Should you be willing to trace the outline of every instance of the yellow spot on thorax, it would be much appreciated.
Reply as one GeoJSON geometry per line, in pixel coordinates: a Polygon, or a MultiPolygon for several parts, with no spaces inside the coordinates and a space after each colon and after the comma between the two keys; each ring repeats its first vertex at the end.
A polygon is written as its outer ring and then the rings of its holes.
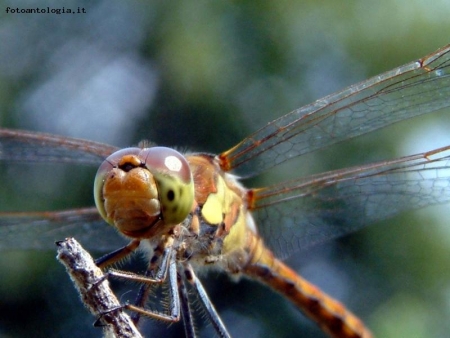
{"type": "Polygon", "coordinates": [[[247,239],[247,227],[245,213],[246,212],[244,203],[240,195],[235,190],[230,187],[237,183],[231,178],[227,181],[229,177],[218,176],[216,182],[216,192],[209,195],[202,209],[202,215],[206,222],[213,225],[218,225],[223,224],[223,232],[219,229],[218,234],[225,234],[222,254],[227,254],[239,250],[244,249],[247,239]]]}
{"type": "Polygon", "coordinates": [[[209,195],[202,209],[202,215],[206,222],[213,225],[217,225],[222,223],[224,216],[229,210],[227,203],[229,198],[226,197],[230,194],[230,191],[226,192],[225,189],[226,188],[225,183],[222,177],[218,176],[216,184],[217,192],[209,194],[209,195]]]}

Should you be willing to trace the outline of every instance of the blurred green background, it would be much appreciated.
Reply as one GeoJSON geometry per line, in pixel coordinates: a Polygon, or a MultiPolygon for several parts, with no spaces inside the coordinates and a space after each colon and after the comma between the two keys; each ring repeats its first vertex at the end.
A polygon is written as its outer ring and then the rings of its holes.
{"type": "MultiPolygon", "coordinates": [[[[136,144],[143,139],[182,150],[220,152],[235,144],[245,136],[275,118],[334,91],[423,56],[448,43],[450,2],[417,0],[347,1],[243,1],[220,2],[150,1],[0,1],[0,123],[2,127],[26,129],[84,138],[124,146],[136,144]],[[13,14],[4,12],[8,8],[84,8],[87,14],[13,14]]],[[[288,260],[303,275],[346,304],[380,337],[444,337],[450,331],[450,228],[446,205],[404,214],[341,239],[298,252],[288,260]]],[[[93,318],[83,307],[63,268],[55,259],[56,251],[18,251],[3,251],[0,260],[0,337],[98,337],[102,332],[92,327],[93,318]]],[[[322,333],[286,301],[258,283],[244,280],[236,284],[224,276],[213,274],[201,278],[233,337],[320,337],[322,333]]],[[[278,178],[288,172],[309,173],[415,153],[450,144],[448,110],[397,125],[294,162],[294,167],[278,173],[278,178]]],[[[48,165],[1,163],[0,211],[51,210],[93,205],[92,184],[96,168],[70,168],[48,165]]],[[[142,329],[147,337],[180,336],[181,325],[156,324],[148,320],[143,323],[142,329]]],[[[198,329],[202,336],[209,337],[214,332],[198,318],[198,329]]],[[[127,285],[117,293],[122,301],[128,300],[127,291],[133,285],[127,285]]],[[[265,184],[277,178],[277,173],[262,178],[255,184],[265,184]]]]}

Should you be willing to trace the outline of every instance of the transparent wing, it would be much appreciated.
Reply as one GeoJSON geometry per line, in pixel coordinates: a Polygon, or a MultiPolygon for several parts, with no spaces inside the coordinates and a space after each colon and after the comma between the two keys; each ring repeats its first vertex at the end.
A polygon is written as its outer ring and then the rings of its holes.
{"type": "Polygon", "coordinates": [[[243,177],[252,176],[279,164],[293,157],[301,155],[355,136],[361,135],[399,121],[450,106],[450,44],[428,56],[352,86],[342,91],[323,98],[309,105],[305,106],[275,120],[248,137],[231,149],[217,156],[224,171],[236,169],[236,173],[243,177]]]}
{"type": "Polygon", "coordinates": [[[434,204],[450,201],[450,146],[429,152],[364,166],[334,171],[272,186],[248,191],[248,201],[249,209],[254,211],[260,233],[269,245],[277,254],[284,256],[298,249],[307,247],[312,244],[347,234],[374,222],[407,210],[415,209],[434,204]]]}
{"type": "Polygon", "coordinates": [[[13,130],[0,128],[0,160],[22,161],[29,162],[51,162],[74,163],[99,166],[106,157],[119,148],[96,142],[41,133],[18,130],[13,130]]]}
{"type": "Polygon", "coordinates": [[[127,243],[125,239],[119,236],[112,226],[108,225],[100,216],[96,208],[86,208],[52,212],[18,213],[0,213],[0,250],[36,249],[55,250],[55,241],[63,240],[68,237],[75,237],[86,248],[93,251],[112,251],[127,243]]]}
{"type": "MultiPolygon", "coordinates": [[[[68,237],[76,237],[85,247],[100,251],[110,251],[119,247],[124,241],[115,231],[102,220],[95,208],[78,209],[56,212],[16,213],[0,213],[0,250],[13,249],[55,249],[54,242],[68,237]]],[[[4,129],[0,128],[0,161],[46,162],[72,163],[99,166],[104,159],[118,148],[116,147],[84,140],[27,131],[4,129]]]]}

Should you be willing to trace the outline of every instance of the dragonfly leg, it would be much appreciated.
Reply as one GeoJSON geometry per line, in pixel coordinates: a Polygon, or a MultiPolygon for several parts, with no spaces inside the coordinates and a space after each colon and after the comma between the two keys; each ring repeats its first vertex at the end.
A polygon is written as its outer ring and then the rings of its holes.
{"type": "Polygon", "coordinates": [[[210,300],[204,288],[200,281],[196,276],[190,264],[185,264],[185,275],[188,282],[193,285],[193,286],[204,309],[205,310],[209,320],[213,326],[220,338],[221,337],[231,337],[216,310],[210,300]]]}
{"type": "Polygon", "coordinates": [[[189,301],[188,295],[184,281],[182,277],[177,273],[177,280],[178,284],[181,303],[181,312],[185,330],[185,334],[186,338],[195,338],[196,336],[195,327],[192,312],[189,301]]]}
{"type": "MultiPolygon", "coordinates": [[[[144,276],[154,279],[154,283],[143,283],[140,288],[137,296],[134,305],[143,308],[147,299],[152,286],[156,284],[160,284],[166,280],[172,249],[170,247],[163,249],[158,246],[155,250],[153,256],[150,261],[149,266],[144,276]]],[[[137,325],[140,319],[140,315],[138,312],[134,312],[131,317],[134,323],[137,325]]]]}
{"type": "MultiPolygon", "coordinates": [[[[140,315],[168,322],[178,322],[180,319],[180,295],[178,291],[177,276],[177,269],[175,260],[175,256],[171,253],[169,261],[168,275],[170,304],[168,314],[143,308],[143,306],[138,306],[129,304],[125,304],[124,307],[129,310],[139,314],[140,315]]],[[[155,282],[160,283],[161,281],[149,277],[136,275],[123,272],[113,271],[113,276],[132,280],[144,283],[154,284],[155,282]]]]}
{"type": "Polygon", "coordinates": [[[135,251],[138,247],[140,243],[140,241],[138,240],[134,240],[130,242],[130,243],[123,247],[116,250],[97,259],[95,262],[98,267],[103,268],[116,262],[122,259],[130,254],[135,251]]]}
{"type": "MultiPolygon", "coordinates": [[[[170,300],[169,310],[168,313],[164,313],[148,309],[143,306],[139,306],[130,304],[124,304],[123,308],[147,317],[168,322],[178,322],[180,318],[180,299],[177,282],[177,274],[175,256],[171,253],[168,260],[168,281],[170,300]]],[[[142,275],[116,270],[109,270],[108,275],[116,278],[129,280],[149,285],[160,284],[165,281],[165,275],[163,279],[155,279],[150,276],[142,275]]],[[[144,303],[145,299],[140,302],[144,303]]]]}
{"type": "Polygon", "coordinates": [[[108,309],[108,310],[103,312],[96,320],[93,324],[94,327],[103,327],[108,325],[104,323],[103,322],[102,320],[105,315],[112,313],[116,311],[122,310],[125,307],[121,305],[116,307],[108,309]]]}

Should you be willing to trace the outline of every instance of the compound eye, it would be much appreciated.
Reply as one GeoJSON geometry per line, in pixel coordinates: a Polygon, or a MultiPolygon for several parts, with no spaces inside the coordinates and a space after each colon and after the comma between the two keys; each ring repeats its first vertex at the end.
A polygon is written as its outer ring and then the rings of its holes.
{"type": "Polygon", "coordinates": [[[192,208],[194,200],[194,186],[191,172],[189,164],[184,156],[173,149],[164,147],[153,147],[151,148],[143,149],[140,155],[149,171],[153,174],[158,189],[163,217],[166,224],[177,224],[182,222],[188,215],[192,208]]]}

